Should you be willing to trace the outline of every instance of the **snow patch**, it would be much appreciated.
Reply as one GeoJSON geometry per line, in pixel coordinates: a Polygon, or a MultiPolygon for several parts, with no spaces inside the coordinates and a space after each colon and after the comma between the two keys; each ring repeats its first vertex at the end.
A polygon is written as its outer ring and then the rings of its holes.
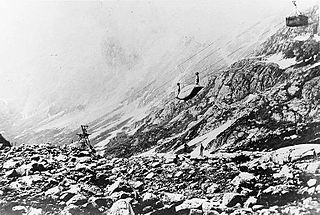
{"type": "MultiPolygon", "coordinates": [[[[210,142],[214,140],[220,134],[228,128],[233,124],[234,120],[230,120],[228,121],[219,127],[204,135],[195,138],[188,143],[187,144],[189,147],[197,145],[195,146],[197,146],[191,154],[191,157],[199,157],[200,155],[200,149],[201,145],[206,149],[206,148],[210,142]]],[[[204,150],[203,155],[208,156],[210,153],[211,152],[207,150],[204,150]]],[[[180,150],[185,146],[180,146],[176,151],[180,150]]]]}
{"type": "Polygon", "coordinates": [[[316,67],[320,65],[320,62],[316,62],[318,63],[313,64],[309,69],[315,68],[316,67]]]}
{"type": "Polygon", "coordinates": [[[304,41],[308,40],[311,36],[310,32],[309,34],[301,35],[297,36],[292,40],[297,41],[304,41]]]}
{"type": "Polygon", "coordinates": [[[245,104],[247,104],[253,100],[258,97],[258,94],[249,94],[247,97],[247,98],[244,103],[245,104]]]}
{"type": "Polygon", "coordinates": [[[295,58],[292,58],[284,59],[282,55],[280,54],[276,54],[272,55],[266,59],[266,62],[275,63],[279,65],[280,69],[285,69],[291,66],[296,64],[296,62],[295,58]]]}

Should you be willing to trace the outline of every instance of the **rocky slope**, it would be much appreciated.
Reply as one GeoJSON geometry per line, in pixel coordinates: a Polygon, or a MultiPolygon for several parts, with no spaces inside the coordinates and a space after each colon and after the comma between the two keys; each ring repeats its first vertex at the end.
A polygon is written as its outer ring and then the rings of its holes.
{"type": "MultiPolygon", "coordinates": [[[[226,69],[210,77],[205,87],[192,101],[182,102],[173,99],[173,92],[164,102],[164,106],[153,108],[151,113],[116,134],[106,146],[104,156],[93,154],[83,149],[68,146],[44,145],[5,147],[0,152],[0,214],[107,214],[111,215],[124,214],[174,215],[249,214],[320,214],[320,177],[319,143],[320,131],[319,94],[320,84],[319,42],[311,38],[297,43],[296,37],[314,29],[310,26],[293,30],[281,29],[262,45],[255,56],[235,62],[226,69]],[[281,56],[276,62],[274,56],[281,56]],[[291,64],[284,65],[289,60],[291,64]]],[[[315,15],[315,10],[311,10],[309,15],[315,15]]],[[[129,121],[124,121],[121,126],[126,126],[129,121]]]]}
{"type": "MultiPolygon", "coordinates": [[[[246,16],[236,18],[236,27],[227,27],[226,22],[232,22],[233,16],[224,21],[220,18],[223,24],[216,25],[206,21],[201,23],[211,27],[200,28],[197,33],[175,34],[170,36],[165,33],[164,29],[153,26],[154,30],[151,37],[143,30],[136,38],[127,33],[120,34],[134,40],[134,44],[127,45],[129,41],[120,39],[114,36],[105,36],[98,49],[103,53],[102,62],[92,65],[84,61],[74,67],[73,71],[68,70],[71,60],[62,55],[54,56],[55,61],[59,63],[59,68],[55,69],[52,77],[42,72],[36,77],[45,87],[38,90],[23,100],[17,105],[15,114],[0,116],[0,126],[13,143],[38,144],[45,142],[64,144],[69,143],[73,140],[81,124],[89,124],[93,142],[102,146],[106,145],[111,136],[126,130],[135,122],[141,120],[140,115],[148,115],[150,107],[163,106],[160,102],[163,98],[168,98],[168,93],[174,91],[178,80],[188,84],[193,82],[194,71],[201,71],[202,80],[210,77],[209,73],[217,73],[221,68],[225,68],[231,63],[251,54],[253,50],[278,29],[283,24],[279,19],[285,12],[278,13],[274,11],[274,13],[247,20],[246,16]],[[80,65],[87,69],[75,69],[80,65]],[[198,37],[198,32],[206,38],[198,37]],[[46,81],[50,82],[45,86],[46,81]]],[[[49,65],[39,57],[34,63],[38,65],[49,65]]],[[[130,25],[129,28],[119,28],[125,32],[136,25],[130,25]]],[[[90,55],[84,59],[101,60],[90,55]]],[[[207,15],[214,17],[218,15],[210,11],[207,15]]],[[[203,12],[199,11],[201,15],[196,20],[203,17],[203,12]]],[[[47,53],[38,52],[40,57],[47,53]]],[[[182,19],[185,23],[187,16],[183,16],[182,19]]],[[[30,79],[29,86],[34,84],[30,79]]],[[[132,29],[136,35],[137,29],[132,29]]],[[[169,21],[176,20],[175,16],[169,21]]],[[[109,14],[106,10],[103,15],[109,14]]],[[[118,21],[127,19],[115,19],[118,21]]],[[[164,28],[171,26],[166,24],[164,28]]]]}
{"type": "Polygon", "coordinates": [[[46,214],[129,214],[170,215],[179,214],[206,215],[219,214],[319,214],[320,203],[318,198],[320,194],[320,184],[319,180],[320,162],[318,158],[320,147],[316,144],[305,144],[284,148],[266,153],[245,151],[234,153],[219,153],[209,157],[194,159],[187,155],[181,156],[155,156],[107,159],[93,156],[87,151],[66,147],[62,148],[50,145],[12,147],[1,150],[0,193],[0,214],[31,214],[35,215],[46,214]]]}
{"type": "MultiPolygon", "coordinates": [[[[153,112],[133,126],[134,132],[123,132],[116,135],[106,147],[106,156],[131,156],[132,154],[144,152],[151,148],[158,152],[179,152],[183,144],[188,144],[191,151],[201,143],[203,138],[207,139],[205,146],[209,154],[218,150],[255,150],[274,149],[284,146],[306,143],[317,143],[319,136],[319,113],[318,92],[319,86],[318,82],[319,76],[319,42],[310,37],[305,41],[296,42],[295,38],[307,32],[313,32],[315,25],[305,28],[293,29],[282,28],[265,42],[256,52],[256,56],[236,62],[218,74],[210,76],[205,88],[193,99],[187,102],[182,102],[174,99],[173,93],[164,102],[164,106],[154,108],[153,112]],[[204,136],[222,128],[225,129],[210,140],[204,136]],[[285,67],[282,63],[289,60],[295,62],[285,67]],[[280,60],[276,61],[272,60],[274,56],[280,56],[280,60]],[[292,59],[284,59],[288,55],[292,59]],[[304,57],[307,61],[301,61],[304,57]],[[228,127],[224,127],[227,122],[228,127]]],[[[314,8],[310,13],[311,18],[317,13],[314,8]]]]}

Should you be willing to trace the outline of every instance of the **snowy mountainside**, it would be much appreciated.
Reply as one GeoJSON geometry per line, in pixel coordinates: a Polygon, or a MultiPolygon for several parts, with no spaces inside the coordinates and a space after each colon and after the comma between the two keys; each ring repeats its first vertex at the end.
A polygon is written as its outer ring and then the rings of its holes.
{"type": "MultiPolygon", "coordinates": [[[[244,29],[240,26],[236,29],[230,29],[228,36],[220,37],[204,43],[191,36],[180,39],[171,52],[165,52],[156,59],[141,58],[137,53],[131,52],[127,53],[116,41],[110,40],[104,44],[105,52],[107,56],[107,63],[112,66],[125,65],[121,72],[117,72],[118,76],[126,80],[121,83],[113,79],[104,84],[114,84],[114,91],[105,93],[102,83],[98,84],[95,89],[86,91],[92,95],[89,100],[81,101],[81,97],[75,105],[68,105],[68,101],[62,106],[58,103],[49,103],[34,114],[15,122],[15,132],[8,134],[10,138],[19,143],[37,144],[43,142],[49,142],[61,144],[69,143],[77,140],[75,134],[79,132],[79,124],[89,124],[93,139],[93,143],[101,146],[107,144],[110,138],[125,131],[129,132],[138,129],[139,121],[148,115],[150,111],[166,103],[165,98],[174,98],[177,81],[187,84],[193,83],[194,72],[200,71],[201,83],[205,84],[209,83],[211,74],[217,73],[231,63],[246,56],[250,56],[258,45],[262,43],[268,36],[273,34],[281,25],[278,18],[273,15],[262,20],[257,20],[244,29]],[[135,80],[130,77],[127,81],[124,69],[137,74],[135,80]],[[126,82],[130,84],[126,88],[126,82]]],[[[157,44],[150,51],[155,52],[161,47],[161,43],[157,44]]],[[[160,40],[157,42],[165,42],[160,40]]]]}
{"type": "MultiPolygon", "coordinates": [[[[218,150],[232,151],[237,150],[268,150],[285,146],[303,143],[317,143],[319,139],[319,108],[317,100],[318,94],[318,86],[317,81],[319,77],[319,43],[311,37],[307,40],[299,44],[302,50],[296,52],[293,44],[297,44],[295,40],[287,40],[287,38],[293,38],[308,31],[313,31],[314,26],[292,30],[287,30],[286,26],[281,28],[256,50],[256,57],[239,60],[219,73],[211,76],[204,89],[193,100],[186,102],[182,102],[168,98],[163,107],[154,109],[151,114],[141,121],[137,131],[133,134],[122,133],[113,138],[106,146],[106,155],[129,156],[136,153],[140,153],[152,148],[153,152],[177,153],[198,151],[201,144],[205,147],[206,153],[212,153],[218,150]],[[277,61],[271,62],[272,56],[276,55],[284,58],[291,52],[295,53],[295,63],[285,68],[281,67],[277,61]],[[274,47],[282,47],[269,52],[274,47]],[[308,51],[302,49],[307,46],[308,51]],[[301,57],[307,59],[301,61],[301,57]]],[[[315,16],[315,10],[310,10],[310,16],[315,16]]]]}

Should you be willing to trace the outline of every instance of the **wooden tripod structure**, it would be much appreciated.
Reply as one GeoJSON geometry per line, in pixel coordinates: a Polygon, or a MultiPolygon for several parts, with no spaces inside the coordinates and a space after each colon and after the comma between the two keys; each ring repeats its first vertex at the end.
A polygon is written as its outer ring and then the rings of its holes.
{"type": "Polygon", "coordinates": [[[80,133],[76,134],[80,137],[79,138],[78,142],[91,149],[93,148],[90,143],[89,136],[90,135],[87,130],[88,129],[88,125],[81,125],[81,127],[82,133],[80,133]]]}

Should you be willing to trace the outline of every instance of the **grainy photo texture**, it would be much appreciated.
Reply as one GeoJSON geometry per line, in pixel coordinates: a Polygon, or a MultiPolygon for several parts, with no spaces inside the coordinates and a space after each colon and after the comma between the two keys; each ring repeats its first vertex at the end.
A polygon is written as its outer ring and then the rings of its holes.
{"type": "Polygon", "coordinates": [[[242,215],[311,215],[320,214],[320,91],[320,0],[84,0],[34,0],[22,1],[0,0],[0,215],[242,215]]]}

